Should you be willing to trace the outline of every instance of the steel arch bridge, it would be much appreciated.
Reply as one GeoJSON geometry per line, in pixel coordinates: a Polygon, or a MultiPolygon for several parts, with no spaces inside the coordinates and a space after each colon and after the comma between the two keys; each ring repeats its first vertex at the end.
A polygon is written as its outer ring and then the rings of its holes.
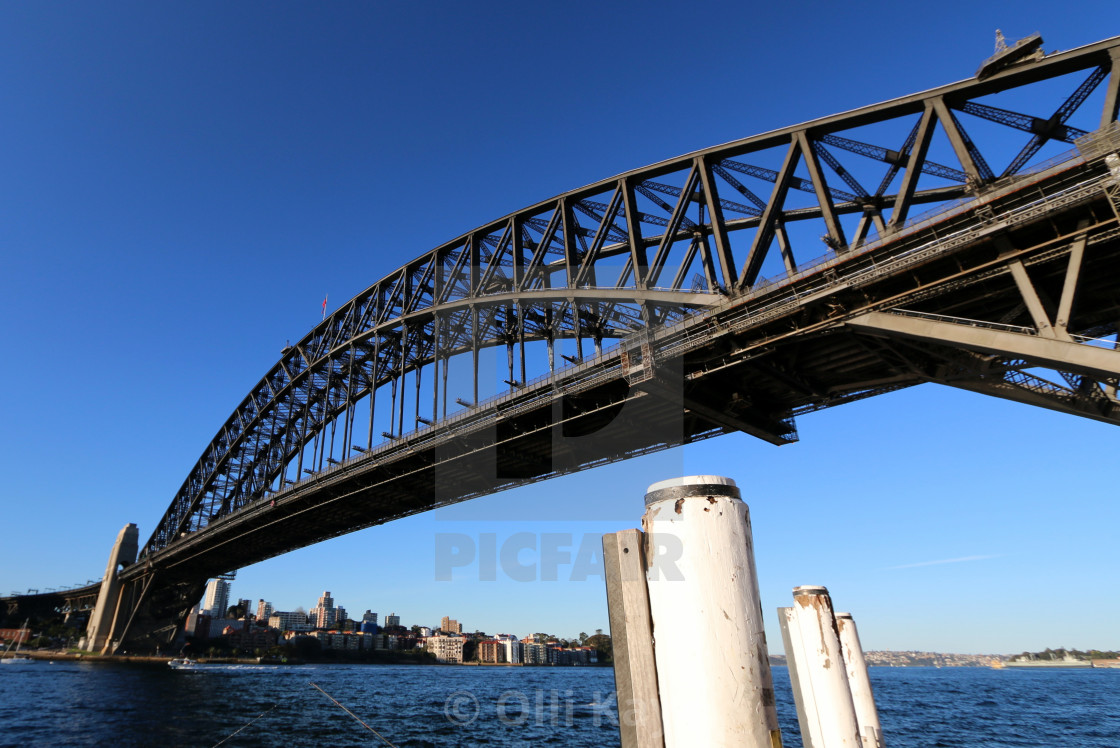
{"type": "Polygon", "coordinates": [[[1043,55],[1034,36],[986,61],[976,78],[699,151],[593,183],[487,223],[408,262],[336,310],[283,355],[239,404],[200,456],[134,563],[122,570],[122,614],[107,639],[137,648],[171,641],[206,579],[303,545],[438,506],[607,462],[738,430],[779,445],[795,440],[795,416],[923,382],[939,382],[1118,425],[1120,290],[1120,163],[1108,160],[1119,149],[1120,36],[1061,54],[1043,55]]]}

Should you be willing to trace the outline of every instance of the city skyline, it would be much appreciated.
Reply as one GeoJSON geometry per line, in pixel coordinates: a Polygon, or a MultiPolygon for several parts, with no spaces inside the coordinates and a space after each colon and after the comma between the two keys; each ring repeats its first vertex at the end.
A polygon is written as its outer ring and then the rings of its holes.
{"type": "MultiPolygon", "coordinates": [[[[258,597],[256,606],[244,606],[245,617],[252,616],[259,621],[267,621],[270,616],[276,614],[289,614],[302,610],[309,622],[316,621],[312,628],[327,629],[336,627],[344,621],[360,624],[370,622],[376,625],[380,616],[384,615],[385,626],[400,625],[401,617],[394,612],[384,613],[367,608],[359,618],[350,617],[345,606],[336,604],[337,600],[329,590],[319,595],[315,605],[308,607],[297,605],[289,607],[276,607],[273,601],[258,597]],[[341,611],[343,615],[330,615],[327,611],[341,611]],[[389,623],[394,620],[398,623],[389,623]]],[[[235,581],[216,578],[208,581],[204,595],[195,607],[198,612],[223,619],[229,607],[230,597],[235,581]]],[[[429,622],[410,622],[403,625],[409,629],[416,627],[458,634],[493,633],[497,635],[507,635],[506,631],[487,632],[481,629],[468,630],[456,619],[443,615],[438,625],[428,625],[429,622]]],[[[576,633],[570,634],[557,634],[561,639],[578,638],[576,633]]],[[[548,627],[538,627],[534,633],[554,633],[545,631],[548,627]]],[[[251,602],[251,597],[240,600],[251,602]]],[[[596,629],[600,634],[603,629],[596,629]]]]}
{"type": "MultiPolygon", "coordinates": [[[[1039,2],[944,6],[936,15],[882,4],[881,13],[818,5],[813,29],[791,23],[788,10],[652,4],[636,18],[621,6],[445,8],[442,12],[370,5],[315,15],[293,4],[244,4],[215,17],[217,4],[175,9],[125,3],[109,8],[8,5],[0,9],[0,91],[13,115],[0,121],[8,148],[0,188],[7,215],[0,236],[6,262],[0,316],[15,362],[0,373],[8,429],[0,439],[6,473],[0,590],[76,584],[100,574],[117,531],[133,521],[145,541],[206,443],[281,351],[319,321],[325,294],[331,311],[400,264],[488,220],[569,189],[671,156],[969,77],[990,51],[997,26],[1011,40],[1041,30],[1047,50],[1068,49],[1120,32],[1120,9],[1102,1],[1075,15],[1039,2]],[[694,41],[682,34],[682,18],[719,12],[725,20],[694,41]],[[1088,14],[1105,20],[1085,29],[1088,14]]],[[[792,586],[822,583],[859,622],[865,649],[1011,653],[1049,647],[1114,648],[1120,602],[1096,594],[1118,563],[1106,533],[1120,521],[1111,472],[1119,434],[1107,425],[926,384],[800,418],[800,443],[779,448],[736,434],[541,483],[337,538],[239,570],[236,585],[284,611],[307,605],[296,590],[331,591],[358,611],[387,600],[404,619],[436,621],[450,612],[482,631],[527,630],[551,620],[557,636],[608,627],[603,581],[575,563],[601,534],[638,526],[647,485],[680,474],[724,474],[736,479],[750,508],[771,653],[782,651],[773,609],[789,604],[792,586]],[[529,581],[517,581],[482,550],[530,541],[559,548],[551,566],[525,546],[514,557],[538,567],[529,581]],[[439,549],[470,542],[475,558],[440,579],[439,549]]]]}

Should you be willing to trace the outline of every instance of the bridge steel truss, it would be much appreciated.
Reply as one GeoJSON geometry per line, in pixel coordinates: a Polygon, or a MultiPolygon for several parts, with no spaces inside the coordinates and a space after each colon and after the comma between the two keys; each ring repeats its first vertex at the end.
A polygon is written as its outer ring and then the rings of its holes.
{"type": "Polygon", "coordinates": [[[190,472],[135,563],[120,574],[127,583],[118,641],[167,643],[208,577],[317,541],[444,504],[698,439],[740,430],[779,445],[796,440],[796,415],[924,382],[937,382],[1116,424],[1120,352],[1113,351],[1120,314],[1120,182],[1104,159],[1119,148],[1120,41],[1119,37],[1007,70],[685,155],[565,193],[488,223],[411,261],[350,300],[288,349],[231,414],[190,472]],[[1079,83],[1058,110],[1034,116],[992,106],[978,99],[1075,75],[1079,83]],[[980,121],[1027,142],[1000,172],[967,129],[980,121]],[[482,352],[504,347],[508,390],[484,402],[479,384],[482,352]],[[1078,130],[1068,120],[1091,95],[1104,90],[1098,129],[1078,130]],[[904,140],[879,146],[856,138],[851,131],[885,123],[900,125],[904,140]],[[844,166],[841,157],[878,161],[883,175],[875,187],[844,166]],[[809,220],[822,227],[824,247],[798,244],[795,227],[809,220]],[[1031,159],[1050,140],[1080,148],[1034,166],[1031,159]],[[937,163],[929,156],[935,136],[948,142],[952,163],[937,163]],[[452,379],[455,361],[470,362],[466,396],[452,379]],[[775,148],[783,154],[778,170],[760,166],[754,156],[775,148]],[[914,208],[937,204],[940,212],[912,219],[914,208]],[[1057,371],[1059,383],[1040,377],[1039,367],[1057,371]]]}
{"type": "Polygon", "coordinates": [[[91,611],[95,606],[102,582],[98,581],[78,588],[64,590],[30,591],[26,594],[15,594],[8,596],[0,596],[0,615],[6,623],[18,622],[22,623],[26,618],[41,619],[62,616],[68,621],[71,615],[91,611]]]}

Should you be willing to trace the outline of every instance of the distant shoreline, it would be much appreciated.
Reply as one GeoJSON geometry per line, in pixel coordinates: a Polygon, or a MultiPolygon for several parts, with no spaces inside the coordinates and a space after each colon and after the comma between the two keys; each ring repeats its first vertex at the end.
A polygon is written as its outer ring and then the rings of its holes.
{"type": "MultiPolygon", "coordinates": [[[[254,657],[191,657],[198,662],[209,664],[265,665],[299,665],[304,664],[327,665],[426,665],[456,667],[510,667],[520,668],[549,667],[578,667],[591,668],[612,667],[611,663],[594,663],[578,666],[552,666],[543,664],[471,662],[458,663],[424,662],[407,659],[366,660],[362,659],[328,659],[279,661],[268,658],[262,660],[254,657]]],[[[176,656],[171,654],[157,655],[105,655],[54,650],[24,650],[20,654],[34,660],[115,663],[165,664],[176,656]]],[[[895,662],[868,662],[870,668],[925,667],[945,668],[954,667],[1006,667],[1009,663],[999,655],[962,655],[922,653],[928,657],[961,658],[961,661],[946,660],[939,662],[928,661],[924,656],[921,661],[907,661],[901,658],[895,662]]],[[[1086,663],[1062,668],[1060,662],[1043,660],[1035,667],[1025,662],[1014,664],[1011,669],[1120,669],[1120,659],[1093,659],[1080,661],[1086,663]]],[[[788,667],[785,655],[770,655],[770,666],[788,667]]],[[[884,653],[891,655],[906,655],[911,653],[884,653]]]]}
{"type": "MultiPolygon", "coordinates": [[[[459,663],[414,660],[407,658],[379,660],[351,659],[346,658],[278,661],[270,658],[258,659],[254,657],[192,657],[192,660],[201,664],[280,665],[425,665],[453,667],[524,667],[528,668],[543,667],[585,668],[612,667],[611,663],[595,663],[577,666],[554,666],[546,664],[471,662],[459,663]]],[[[106,655],[51,650],[24,650],[19,654],[37,660],[112,663],[131,663],[164,664],[177,657],[173,654],[155,655],[106,655]]]]}

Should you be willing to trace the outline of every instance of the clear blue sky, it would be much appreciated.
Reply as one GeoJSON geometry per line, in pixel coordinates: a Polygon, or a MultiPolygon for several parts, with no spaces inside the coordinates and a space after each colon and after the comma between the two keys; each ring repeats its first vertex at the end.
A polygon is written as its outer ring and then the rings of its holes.
{"type": "MultiPolygon", "coordinates": [[[[119,527],[135,521],[146,540],[202,448],[288,340],[300,339],[318,320],[324,293],[333,309],[405,261],[485,221],[583,184],[688,151],[965,78],[990,54],[997,26],[1011,39],[1041,30],[1048,50],[1073,48],[1120,32],[1120,6],[1112,0],[1065,6],[1030,2],[902,4],[589,3],[0,3],[0,315],[5,364],[0,370],[0,591],[67,585],[100,575],[119,527]]],[[[801,418],[799,444],[778,448],[738,435],[476,501],[463,514],[415,517],[320,544],[239,572],[233,595],[271,600],[278,608],[310,607],[325,588],[351,611],[397,612],[404,623],[433,625],[448,614],[472,630],[573,634],[608,626],[601,580],[532,581],[480,581],[477,566],[444,583],[435,579],[435,547],[440,533],[573,533],[576,538],[637,525],[647,484],[683,473],[712,472],[736,477],[752,510],[761,588],[769,624],[797,584],[826,584],[839,608],[853,611],[868,649],[1004,652],[1062,646],[1117,648],[1118,596],[1107,592],[1120,569],[1114,537],[1118,525],[1115,428],[930,385],[801,418]]]]}

